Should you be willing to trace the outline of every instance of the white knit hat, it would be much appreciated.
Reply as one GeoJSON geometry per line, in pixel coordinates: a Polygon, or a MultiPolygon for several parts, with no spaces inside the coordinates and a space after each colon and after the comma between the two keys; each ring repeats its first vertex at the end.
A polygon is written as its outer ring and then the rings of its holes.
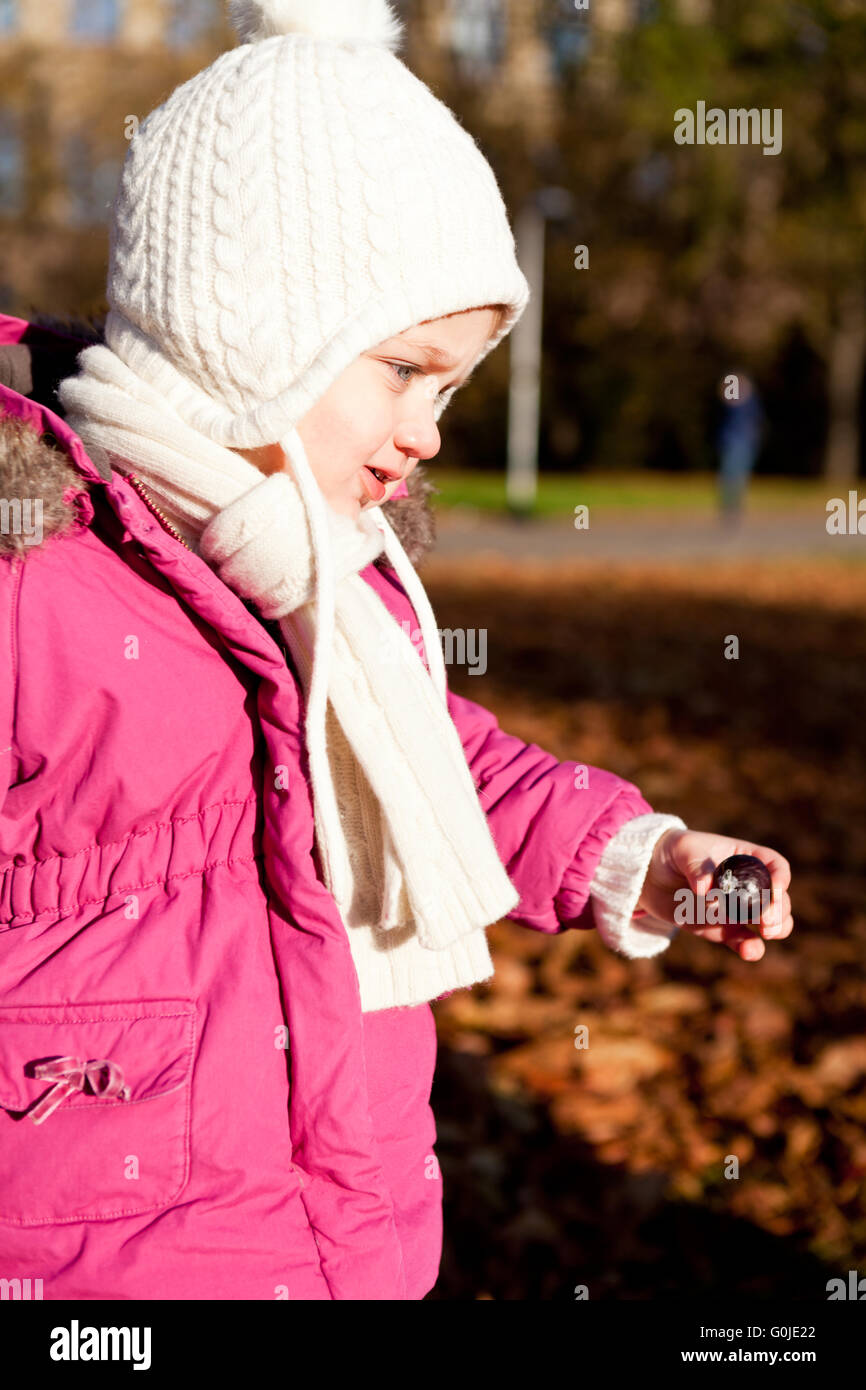
{"type": "MultiPolygon", "coordinates": [[[[394,55],[402,27],[385,0],[231,0],[228,11],[242,43],[180,86],[144,120],[129,146],[112,210],[105,343],[189,424],[216,443],[242,450],[283,440],[349,364],[374,345],[423,321],[481,306],[504,303],[510,312],[476,360],[481,361],[513,327],[530,298],[496,178],[475,142],[443,103],[394,55]]],[[[453,391],[434,407],[437,421],[453,391]]]]}

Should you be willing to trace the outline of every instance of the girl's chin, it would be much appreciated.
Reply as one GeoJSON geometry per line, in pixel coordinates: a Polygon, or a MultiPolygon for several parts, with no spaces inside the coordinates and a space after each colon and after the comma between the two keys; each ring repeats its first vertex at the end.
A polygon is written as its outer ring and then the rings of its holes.
{"type": "MultiPolygon", "coordinates": [[[[332,494],[326,498],[331,509],[335,512],[342,515],[357,519],[362,512],[366,512],[380,505],[364,493],[360,497],[354,493],[337,495],[332,494]]],[[[387,491],[386,496],[382,501],[387,500],[387,491]]]]}
{"type": "Polygon", "coordinates": [[[357,518],[362,508],[362,503],[354,497],[328,495],[324,495],[326,503],[331,511],[339,515],[357,518]]]}

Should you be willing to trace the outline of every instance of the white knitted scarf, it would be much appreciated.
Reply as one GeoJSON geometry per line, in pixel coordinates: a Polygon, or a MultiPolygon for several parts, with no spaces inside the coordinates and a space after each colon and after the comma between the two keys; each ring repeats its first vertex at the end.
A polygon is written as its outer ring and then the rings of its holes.
{"type": "Polygon", "coordinates": [[[316,838],[325,882],[348,923],[354,889],[350,857],[336,797],[326,727],[327,702],[379,804],[375,823],[364,827],[376,849],[370,860],[381,868],[377,929],[414,926],[421,946],[437,951],[508,914],[520,900],[498,857],[447,702],[445,667],[434,617],[424,588],[380,506],[361,513],[357,521],[335,514],[320,491],[296,428],[280,441],[293,470],[264,477],[254,465],[186,424],[155,390],[102,344],[78,354],[79,375],[64,381],[59,391],[68,422],[90,450],[100,449],[121,465],[125,462],[187,534],[198,538],[200,554],[236,594],[252,600],[264,619],[277,619],[301,679],[306,702],[305,731],[314,805],[316,838]],[[425,669],[412,642],[358,572],[384,551],[413,603],[420,622],[430,674],[425,669]]]}

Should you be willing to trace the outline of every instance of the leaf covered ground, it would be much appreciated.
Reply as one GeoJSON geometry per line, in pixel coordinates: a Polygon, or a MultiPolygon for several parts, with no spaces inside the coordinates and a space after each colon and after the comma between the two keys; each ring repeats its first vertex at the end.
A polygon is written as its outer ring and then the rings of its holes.
{"type": "Polygon", "coordinates": [[[565,568],[481,559],[445,563],[432,558],[422,573],[440,627],[486,629],[488,671],[480,677],[452,664],[451,687],[495,711],[503,728],[560,756],[612,770],[638,785],[655,809],[680,814],[689,826],[743,837],[778,848],[791,862],[794,934],[753,964],[682,931],[660,958],[632,962],[609,951],[593,930],[549,937],[505,921],[488,931],[497,967],[494,981],[435,1003],[441,1050],[432,1094],[445,1196],[445,1242],[440,1278],[429,1299],[573,1299],[579,1284],[594,1298],[774,1297],[827,1299],[826,1280],[854,1269],[866,1274],[866,707],[866,570],[820,563],[696,567],[582,564],[565,568]],[[589,1027],[589,1048],[575,1049],[574,1029],[589,1027]],[[731,635],[740,639],[738,660],[723,657],[731,635]]]}

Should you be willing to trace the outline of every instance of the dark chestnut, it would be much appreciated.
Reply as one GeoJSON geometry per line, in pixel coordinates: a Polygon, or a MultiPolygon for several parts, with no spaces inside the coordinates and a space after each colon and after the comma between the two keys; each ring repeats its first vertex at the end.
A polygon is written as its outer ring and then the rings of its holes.
{"type": "Polygon", "coordinates": [[[769,893],[772,887],[771,875],[766,865],[757,857],[749,855],[734,855],[727,858],[716,867],[713,876],[712,887],[725,895],[725,922],[750,926],[754,929],[759,929],[763,907],[769,902],[769,898],[761,895],[769,893]]]}

